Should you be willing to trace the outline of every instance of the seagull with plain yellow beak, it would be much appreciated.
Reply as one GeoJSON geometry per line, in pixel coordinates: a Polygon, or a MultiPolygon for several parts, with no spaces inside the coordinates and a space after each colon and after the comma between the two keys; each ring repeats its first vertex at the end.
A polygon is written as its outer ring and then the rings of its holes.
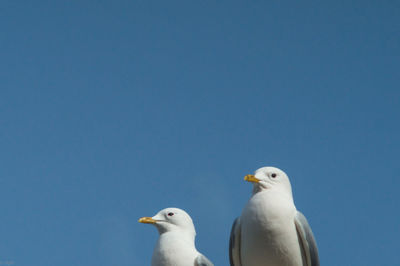
{"type": "Polygon", "coordinates": [[[152,217],[143,217],[139,219],[140,223],[152,224],[158,229],[159,237],[153,253],[151,264],[153,266],[214,266],[212,262],[208,260],[205,256],[198,252],[195,246],[195,238],[196,232],[191,217],[183,210],[176,208],[167,208],[162,210],[152,217]]]}
{"type": "Polygon", "coordinates": [[[319,266],[319,260],[317,246],[311,229],[306,219],[302,213],[296,210],[293,199],[290,181],[287,175],[280,169],[273,167],[264,167],[257,170],[254,175],[249,175],[245,176],[245,180],[253,183],[253,191],[250,199],[244,208],[240,217],[236,219],[232,227],[231,234],[229,252],[231,266],[319,266]]]}

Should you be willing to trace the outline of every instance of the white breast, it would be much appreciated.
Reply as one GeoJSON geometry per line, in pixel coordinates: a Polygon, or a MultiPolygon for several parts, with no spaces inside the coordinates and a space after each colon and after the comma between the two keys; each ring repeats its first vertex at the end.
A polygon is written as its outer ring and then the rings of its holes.
{"type": "Polygon", "coordinates": [[[265,191],[254,194],[242,212],[241,227],[241,258],[243,266],[303,266],[302,256],[295,226],[294,219],[296,209],[291,198],[284,198],[281,193],[276,193],[273,191],[265,191]]]}
{"type": "Polygon", "coordinates": [[[194,265],[194,260],[199,254],[195,248],[192,240],[186,239],[180,234],[173,232],[166,232],[168,233],[161,234],[159,238],[153,253],[151,265],[154,266],[183,266],[194,265]]]}

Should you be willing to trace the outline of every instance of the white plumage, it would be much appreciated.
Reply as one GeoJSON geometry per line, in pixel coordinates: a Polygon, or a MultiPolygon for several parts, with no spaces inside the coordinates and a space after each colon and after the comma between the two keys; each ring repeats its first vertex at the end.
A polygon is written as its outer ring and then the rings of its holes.
{"type": "Polygon", "coordinates": [[[265,167],[257,170],[254,175],[246,175],[245,180],[254,183],[252,196],[243,210],[241,216],[235,220],[232,229],[230,243],[230,260],[231,266],[319,266],[319,261],[317,247],[311,230],[304,216],[296,210],[293,200],[290,182],[287,176],[282,170],[272,167],[265,167]]]}
{"type": "Polygon", "coordinates": [[[191,217],[183,210],[176,208],[166,208],[152,217],[141,217],[138,222],[151,224],[155,225],[158,230],[160,235],[153,252],[151,263],[152,266],[214,266],[205,256],[198,252],[195,246],[195,238],[196,232],[191,217]]]}

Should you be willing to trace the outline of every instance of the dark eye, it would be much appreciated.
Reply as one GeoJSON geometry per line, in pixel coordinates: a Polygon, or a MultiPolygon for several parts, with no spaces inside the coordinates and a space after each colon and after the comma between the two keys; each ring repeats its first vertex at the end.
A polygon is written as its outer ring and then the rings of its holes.
{"type": "Polygon", "coordinates": [[[276,173],[272,173],[271,176],[273,178],[274,178],[278,175],[276,173]]]}
{"type": "Polygon", "coordinates": [[[175,214],[171,212],[169,214],[168,212],[168,216],[173,216],[175,214]]]}

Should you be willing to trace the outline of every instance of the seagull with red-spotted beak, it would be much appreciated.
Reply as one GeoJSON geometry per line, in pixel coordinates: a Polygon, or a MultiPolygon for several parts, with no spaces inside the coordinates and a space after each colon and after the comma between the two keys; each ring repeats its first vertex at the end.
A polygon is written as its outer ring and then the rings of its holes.
{"type": "Polygon", "coordinates": [[[155,226],[159,233],[159,238],[155,246],[151,262],[151,266],[214,266],[214,264],[203,255],[196,250],[195,243],[195,238],[196,234],[194,225],[190,216],[186,212],[181,209],[175,208],[167,208],[162,210],[152,217],[143,217],[139,219],[139,223],[151,224],[155,226]]]}

